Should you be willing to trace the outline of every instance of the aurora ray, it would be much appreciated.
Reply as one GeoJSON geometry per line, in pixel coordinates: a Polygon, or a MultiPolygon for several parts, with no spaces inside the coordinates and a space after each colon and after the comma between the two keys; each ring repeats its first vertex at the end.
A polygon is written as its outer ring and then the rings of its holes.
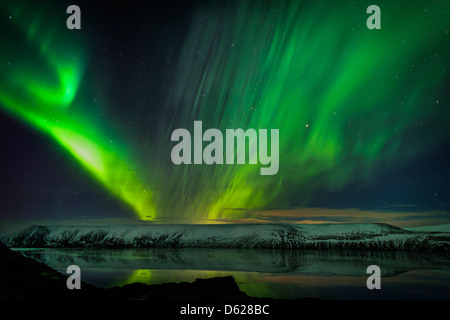
{"type": "Polygon", "coordinates": [[[80,49],[73,42],[73,37],[65,40],[60,31],[66,31],[57,26],[58,19],[49,27],[49,11],[41,7],[41,12],[32,15],[16,3],[11,15],[19,22],[25,23],[31,21],[31,25],[18,24],[17,32],[22,39],[26,32],[27,49],[35,53],[37,57],[33,59],[19,59],[13,55],[17,52],[3,52],[3,60],[16,60],[17,66],[12,66],[3,72],[2,85],[0,92],[0,102],[5,111],[22,120],[29,125],[48,134],[63,146],[100,182],[114,194],[133,207],[138,214],[151,217],[154,215],[151,189],[143,185],[128,169],[133,162],[125,144],[105,133],[99,128],[101,119],[89,116],[93,104],[74,99],[84,71],[84,58],[80,49]],[[43,29],[51,31],[45,34],[38,31],[43,29]]]}
{"type": "MultiPolygon", "coordinates": [[[[329,205],[323,196],[373,186],[385,170],[399,171],[416,161],[434,145],[448,146],[449,98],[444,83],[448,82],[449,56],[450,3],[436,0],[432,6],[418,1],[377,1],[382,11],[382,30],[367,30],[366,25],[368,1],[323,1],[320,6],[311,1],[241,1],[228,3],[221,1],[188,5],[189,17],[172,25],[166,21],[155,27],[159,11],[150,12],[137,28],[131,21],[115,29],[114,40],[101,39],[95,28],[108,19],[108,11],[98,22],[90,15],[83,15],[85,23],[81,31],[70,32],[64,28],[66,15],[49,18],[58,11],[49,7],[30,13],[30,6],[21,1],[2,6],[3,15],[14,17],[5,25],[8,37],[22,39],[28,55],[17,46],[6,46],[1,54],[2,61],[14,61],[11,65],[1,64],[0,106],[3,111],[59,142],[102,185],[114,195],[132,207],[140,219],[214,222],[223,219],[257,218],[260,210],[329,205]],[[259,165],[175,165],[170,161],[171,133],[178,128],[191,128],[195,120],[203,121],[204,128],[235,129],[280,129],[280,169],[275,176],[260,176],[259,165]],[[94,41],[109,44],[128,38],[133,38],[102,60],[94,41]],[[118,58],[124,52],[135,60],[139,63],[124,62],[118,58]],[[99,81],[98,73],[109,74],[108,81],[99,81]],[[159,36],[149,40],[148,32],[160,32],[159,36]],[[103,93],[101,101],[94,101],[99,92],[103,93]]],[[[80,2],[82,12],[88,11],[89,4],[80,2]]],[[[57,9],[65,13],[64,3],[57,9]]]]}
{"type": "MultiPolygon", "coordinates": [[[[376,32],[369,31],[364,24],[366,16],[360,14],[367,6],[366,1],[357,4],[325,2],[319,7],[309,2],[271,2],[257,3],[242,1],[237,4],[221,5],[218,11],[206,6],[193,23],[178,59],[179,69],[172,94],[166,104],[167,118],[175,116],[167,132],[198,119],[204,119],[207,126],[217,128],[280,128],[280,173],[273,178],[259,177],[256,166],[187,167],[182,168],[166,167],[167,175],[178,177],[166,188],[177,193],[180,207],[168,210],[169,214],[177,214],[187,208],[191,215],[206,216],[210,219],[231,218],[243,213],[232,209],[281,208],[291,205],[309,206],[308,195],[316,195],[324,190],[338,191],[352,183],[368,184],[386,163],[398,166],[421,153],[432,140],[442,138],[440,134],[423,137],[421,131],[411,132],[423,119],[425,112],[439,114],[441,118],[434,126],[445,126],[449,113],[444,111],[445,102],[437,105],[434,98],[443,92],[439,85],[447,75],[449,46],[439,45],[448,41],[448,18],[437,19],[425,14],[427,6],[419,5],[406,7],[399,3],[383,5],[383,29],[376,32]],[[410,148],[410,138],[416,142],[414,148],[410,148]],[[427,58],[427,65],[421,60],[427,58]]],[[[440,2],[441,7],[432,9],[444,16],[448,13],[448,3],[440,2]]],[[[166,141],[162,140],[160,147],[164,148],[166,141]]]]}

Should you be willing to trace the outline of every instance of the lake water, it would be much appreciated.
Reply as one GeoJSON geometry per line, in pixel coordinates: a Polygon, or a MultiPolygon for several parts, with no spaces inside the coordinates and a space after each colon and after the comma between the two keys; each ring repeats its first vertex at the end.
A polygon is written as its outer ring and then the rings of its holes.
{"type": "Polygon", "coordinates": [[[46,264],[64,274],[68,266],[74,264],[81,268],[81,277],[83,281],[102,287],[122,286],[129,283],[140,282],[147,284],[157,284],[171,282],[192,282],[197,278],[207,278],[233,275],[241,290],[254,297],[269,297],[290,299],[310,297],[325,299],[450,299],[450,261],[448,256],[406,252],[319,251],[289,250],[225,249],[197,249],[193,248],[173,249],[153,249],[19,249],[23,254],[46,264]],[[368,265],[378,265],[381,270],[381,290],[369,290],[366,285],[367,278],[371,275],[366,272],[368,265]]]}

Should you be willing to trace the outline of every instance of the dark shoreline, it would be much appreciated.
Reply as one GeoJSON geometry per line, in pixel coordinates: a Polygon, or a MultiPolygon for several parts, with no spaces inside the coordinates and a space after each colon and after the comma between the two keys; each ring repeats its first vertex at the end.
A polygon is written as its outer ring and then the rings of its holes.
{"type": "Polygon", "coordinates": [[[181,300],[188,299],[193,300],[202,299],[215,300],[219,299],[242,300],[253,299],[240,290],[232,276],[207,279],[198,279],[192,283],[185,282],[150,285],[139,283],[128,284],[121,287],[100,288],[82,281],[80,290],[69,290],[66,285],[66,281],[69,275],[64,275],[44,264],[24,256],[19,252],[15,252],[0,243],[0,299],[13,300],[63,300],[67,299],[100,300],[164,300],[168,299],[181,300]]]}

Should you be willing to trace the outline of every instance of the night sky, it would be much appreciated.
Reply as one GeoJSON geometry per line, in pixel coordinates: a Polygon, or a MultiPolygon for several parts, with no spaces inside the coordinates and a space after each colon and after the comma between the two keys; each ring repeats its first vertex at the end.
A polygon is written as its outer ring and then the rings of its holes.
{"type": "Polygon", "coordinates": [[[238,1],[129,1],[121,5],[103,1],[9,1],[0,5],[1,50],[0,55],[0,220],[48,220],[126,218],[163,222],[210,223],[229,221],[265,222],[270,221],[308,222],[385,222],[407,226],[426,224],[450,223],[450,1],[238,1]],[[204,129],[279,129],[279,170],[276,175],[260,176],[261,164],[229,165],[174,165],[171,160],[171,133],[178,128],[185,128],[192,132],[194,120],[202,120],[204,129]],[[66,7],[75,3],[81,8],[81,30],[68,30],[66,7]],[[381,7],[381,30],[368,30],[366,8],[372,4],[381,7]]]}

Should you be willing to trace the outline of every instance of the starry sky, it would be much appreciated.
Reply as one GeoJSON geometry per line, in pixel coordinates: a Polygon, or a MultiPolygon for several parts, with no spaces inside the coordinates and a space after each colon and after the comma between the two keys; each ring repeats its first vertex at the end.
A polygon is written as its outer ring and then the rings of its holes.
{"type": "Polygon", "coordinates": [[[287,1],[131,1],[124,5],[101,1],[22,1],[0,4],[0,27],[2,31],[0,58],[0,144],[1,151],[0,220],[79,219],[128,218],[160,222],[209,223],[228,222],[386,222],[403,226],[450,223],[450,184],[450,2],[446,1],[287,1]],[[261,164],[221,165],[174,165],[171,160],[171,133],[179,127],[192,131],[195,120],[202,121],[204,129],[279,129],[279,172],[271,176],[260,175],[261,164]],[[68,30],[66,7],[75,3],[81,8],[81,30],[68,30]],[[373,3],[381,8],[381,30],[368,30],[366,8],[373,3]]]}

